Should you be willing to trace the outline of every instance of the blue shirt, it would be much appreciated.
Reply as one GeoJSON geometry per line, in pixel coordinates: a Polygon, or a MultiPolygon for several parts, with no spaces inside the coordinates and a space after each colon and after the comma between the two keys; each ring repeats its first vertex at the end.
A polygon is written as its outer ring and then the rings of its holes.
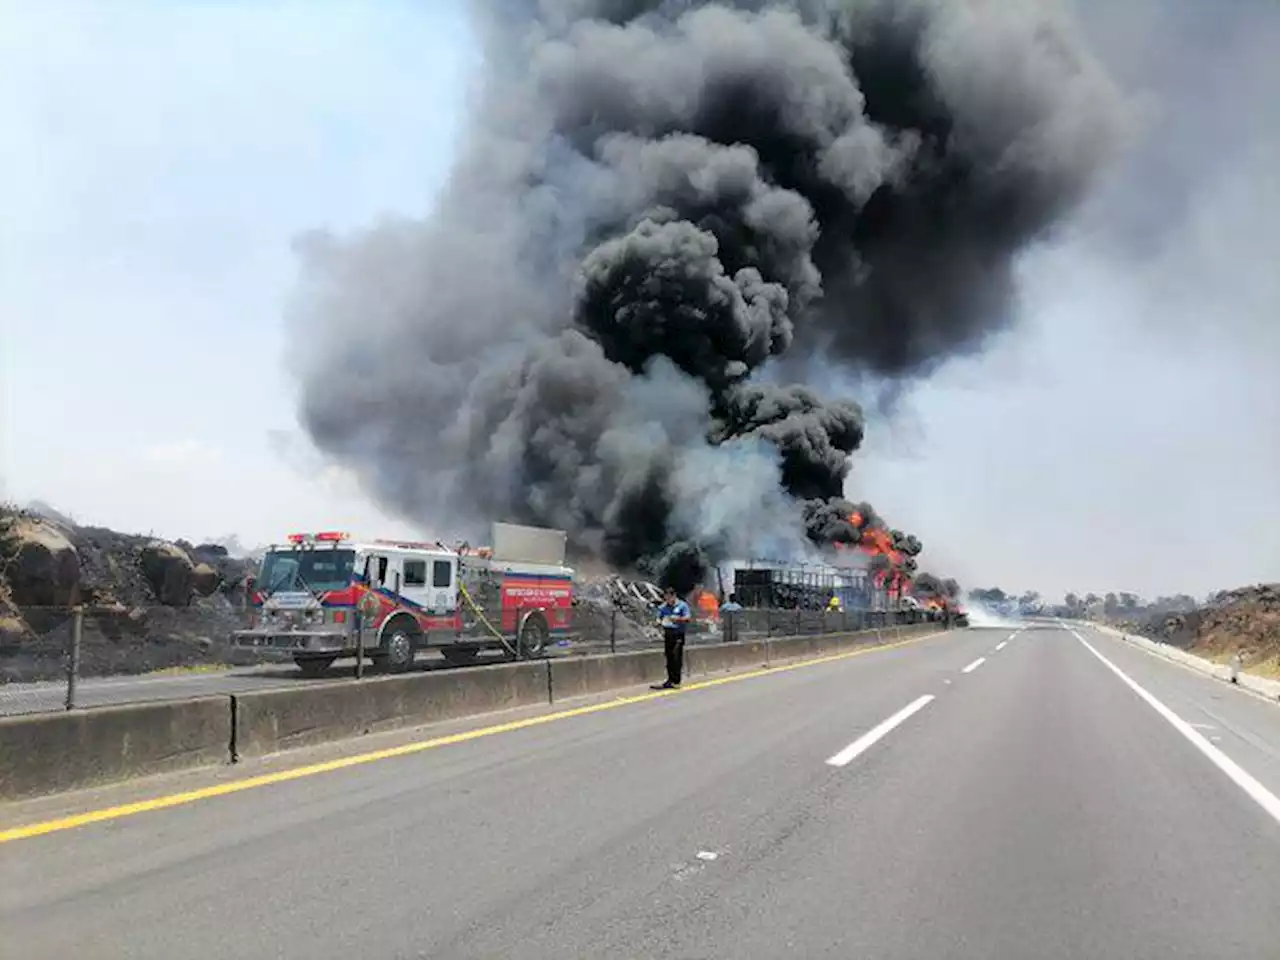
{"type": "MultiPolygon", "coordinates": [[[[690,617],[690,607],[685,601],[677,599],[676,603],[669,605],[664,603],[658,610],[658,616],[660,621],[670,617],[681,617],[686,618],[690,617]]],[[[664,625],[664,629],[676,632],[683,636],[686,631],[687,623],[680,622],[670,626],[664,625]]]]}

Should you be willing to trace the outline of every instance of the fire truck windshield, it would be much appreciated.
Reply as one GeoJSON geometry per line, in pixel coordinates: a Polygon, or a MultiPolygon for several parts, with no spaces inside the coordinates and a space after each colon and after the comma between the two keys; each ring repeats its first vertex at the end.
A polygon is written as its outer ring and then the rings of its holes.
{"type": "Polygon", "coordinates": [[[270,551],[264,558],[259,579],[260,588],[268,594],[293,591],[327,591],[341,589],[349,585],[354,565],[354,550],[323,549],[270,551]]]}

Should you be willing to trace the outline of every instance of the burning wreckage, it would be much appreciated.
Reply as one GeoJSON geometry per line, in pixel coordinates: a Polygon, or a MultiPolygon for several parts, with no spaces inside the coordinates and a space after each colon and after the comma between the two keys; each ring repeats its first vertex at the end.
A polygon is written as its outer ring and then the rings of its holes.
{"type": "Polygon", "coordinates": [[[355,471],[381,503],[407,519],[452,518],[458,538],[476,539],[493,516],[566,531],[571,552],[688,593],[737,558],[865,557],[868,582],[890,602],[951,605],[946,590],[922,591],[914,571],[921,544],[844,498],[851,460],[864,442],[864,411],[850,399],[825,399],[807,384],[822,383],[886,405],[951,357],[973,352],[1014,318],[1014,265],[1019,254],[1077,207],[1122,140],[1120,98],[1067,19],[1049,0],[1037,5],[924,0],[795,0],[791,3],[568,0],[496,4],[473,4],[484,55],[463,149],[428,218],[386,221],[359,236],[313,233],[299,241],[304,277],[291,319],[303,425],[319,450],[355,471]]]}

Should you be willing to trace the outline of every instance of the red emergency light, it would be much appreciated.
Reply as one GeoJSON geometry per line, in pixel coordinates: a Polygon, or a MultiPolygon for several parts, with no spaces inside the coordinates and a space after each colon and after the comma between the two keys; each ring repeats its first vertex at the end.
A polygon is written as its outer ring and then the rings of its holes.
{"type": "Polygon", "coordinates": [[[297,533],[288,535],[288,541],[295,544],[299,544],[309,542],[340,542],[348,539],[348,534],[341,532],[327,531],[313,534],[297,533]]]}

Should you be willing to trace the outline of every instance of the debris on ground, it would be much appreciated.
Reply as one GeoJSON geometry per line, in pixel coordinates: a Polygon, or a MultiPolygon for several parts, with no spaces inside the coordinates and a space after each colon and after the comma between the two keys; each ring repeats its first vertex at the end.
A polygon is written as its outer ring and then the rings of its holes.
{"type": "Polygon", "coordinates": [[[574,631],[581,637],[590,637],[602,641],[611,639],[619,646],[633,646],[661,640],[661,631],[655,618],[655,609],[662,599],[662,590],[648,581],[626,579],[617,575],[581,576],[575,586],[574,611],[574,631]]]}

